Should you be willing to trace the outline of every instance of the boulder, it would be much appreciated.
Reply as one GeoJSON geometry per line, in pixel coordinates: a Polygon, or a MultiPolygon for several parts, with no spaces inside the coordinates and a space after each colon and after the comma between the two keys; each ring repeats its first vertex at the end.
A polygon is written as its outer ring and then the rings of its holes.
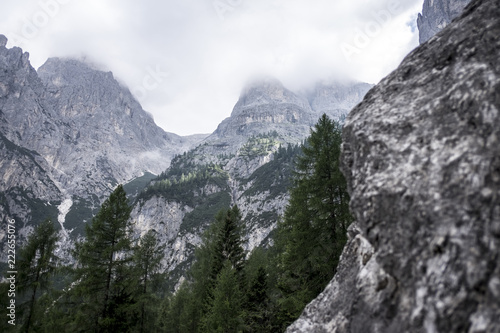
{"type": "Polygon", "coordinates": [[[347,180],[356,222],[350,229],[350,239],[344,251],[335,277],[320,296],[307,306],[301,317],[286,332],[500,332],[500,42],[500,7],[497,0],[474,0],[466,7],[462,16],[407,56],[399,67],[368,92],[364,99],[348,116],[343,132],[342,168],[347,180]]]}

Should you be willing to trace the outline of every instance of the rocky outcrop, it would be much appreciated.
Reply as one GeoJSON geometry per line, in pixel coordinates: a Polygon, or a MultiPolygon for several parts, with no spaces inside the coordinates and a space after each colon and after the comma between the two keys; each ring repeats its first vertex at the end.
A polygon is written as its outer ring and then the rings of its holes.
{"type": "Polygon", "coordinates": [[[417,23],[419,31],[419,42],[421,44],[428,40],[445,27],[455,18],[461,14],[464,8],[471,0],[425,0],[423,5],[422,14],[418,14],[417,23]]]}
{"type": "Polygon", "coordinates": [[[462,16],[426,43],[407,56],[398,69],[381,81],[349,115],[345,124],[342,163],[351,196],[351,207],[357,222],[350,230],[350,240],[344,251],[336,276],[322,294],[307,307],[300,319],[288,328],[289,332],[500,332],[500,179],[500,22],[500,8],[496,0],[476,0],[466,7],[462,16]]]}
{"type": "Polygon", "coordinates": [[[284,87],[281,82],[273,78],[268,78],[248,84],[243,90],[238,101],[234,107],[230,117],[221,122],[214,134],[207,139],[208,142],[214,142],[236,148],[252,136],[276,131],[280,136],[287,137],[287,141],[293,141],[298,142],[307,135],[311,126],[316,118],[306,99],[292,92],[284,87]]]}

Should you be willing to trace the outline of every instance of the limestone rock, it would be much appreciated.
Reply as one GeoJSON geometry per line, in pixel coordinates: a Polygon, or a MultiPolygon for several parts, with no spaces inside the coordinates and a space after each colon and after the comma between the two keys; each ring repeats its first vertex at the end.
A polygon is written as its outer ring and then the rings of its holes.
{"type": "Polygon", "coordinates": [[[419,14],[417,20],[417,24],[419,31],[419,42],[421,44],[428,40],[445,27],[455,18],[461,14],[463,9],[471,0],[425,0],[423,5],[422,14],[419,14]]]}
{"type": "Polygon", "coordinates": [[[286,332],[500,332],[500,159],[500,8],[496,0],[475,0],[465,8],[463,15],[426,43],[407,56],[398,69],[381,81],[349,115],[345,124],[342,163],[351,196],[351,207],[357,221],[358,233],[354,232],[344,251],[337,274],[323,293],[307,307],[302,316],[286,332]]]}

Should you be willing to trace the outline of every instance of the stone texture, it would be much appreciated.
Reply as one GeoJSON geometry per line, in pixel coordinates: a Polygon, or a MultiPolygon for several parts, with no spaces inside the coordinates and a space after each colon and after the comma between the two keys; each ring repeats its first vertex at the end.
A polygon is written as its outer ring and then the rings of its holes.
{"type": "Polygon", "coordinates": [[[445,27],[455,18],[461,14],[464,8],[471,0],[424,0],[422,14],[419,14],[417,20],[417,24],[419,31],[419,40],[420,44],[424,43],[445,27]]]}
{"type": "Polygon", "coordinates": [[[351,196],[351,207],[358,223],[351,229],[351,239],[345,249],[337,274],[323,293],[306,308],[301,317],[286,332],[500,332],[500,60],[500,8],[497,0],[476,0],[466,7],[462,16],[405,58],[399,68],[381,81],[349,115],[345,124],[342,163],[351,196]]]}

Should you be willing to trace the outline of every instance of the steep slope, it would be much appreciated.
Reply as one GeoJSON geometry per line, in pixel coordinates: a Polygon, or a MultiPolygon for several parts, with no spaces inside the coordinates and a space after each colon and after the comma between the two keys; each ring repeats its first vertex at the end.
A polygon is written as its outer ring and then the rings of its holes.
{"type": "Polygon", "coordinates": [[[419,40],[420,44],[424,43],[445,27],[455,18],[461,14],[464,8],[471,0],[424,0],[422,14],[419,14],[417,20],[417,24],[419,31],[419,40]]]}
{"type": "MultiPolygon", "coordinates": [[[[20,243],[32,227],[47,217],[60,222],[64,237],[73,231],[74,238],[81,234],[85,222],[90,220],[104,199],[118,183],[124,183],[149,172],[158,174],[168,167],[173,156],[187,150],[204,138],[199,136],[183,137],[164,132],[133,98],[128,89],[119,85],[110,72],[106,73],[92,68],[87,64],[75,60],[51,58],[36,72],[30,64],[29,55],[18,48],[6,49],[6,37],[0,34],[0,148],[2,179],[0,183],[1,220],[16,218],[20,243]]],[[[0,233],[0,244],[4,245],[5,233],[0,233]]]]}
{"type": "MultiPolygon", "coordinates": [[[[0,171],[2,175],[0,182],[0,219],[2,223],[0,229],[0,247],[4,249],[6,237],[7,219],[15,219],[17,234],[20,240],[31,230],[32,226],[40,222],[47,217],[57,219],[58,211],[57,207],[61,202],[62,198],[61,189],[53,182],[53,171],[45,159],[36,152],[23,146],[25,138],[35,141],[40,140],[57,129],[57,124],[51,119],[48,106],[42,99],[44,88],[35,71],[29,64],[29,55],[18,48],[9,49],[5,47],[7,40],[4,36],[0,34],[0,171]],[[31,129],[34,124],[40,125],[36,130],[31,129]],[[11,126],[17,122],[20,126],[11,126]]],[[[7,254],[5,249],[0,257],[0,261],[4,261],[7,254]]]]}
{"type": "Polygon", "coordinates": [[[119,85],[110,72],[103,72],[92,68],[88,65],[76,60],[52,58],[39,68],[38,73],[46,88],[45,99],[54,111],[54,118],[63,123],[61,135],[51,140],[52,145],[47,146],[47,142],[30,143],[35,150],[47,158],[51,165],[66,175],[61,181],[64,187],[72,188],[74,194],[81,196],[92,193],[100,197],[107,194],[116,185],[142,175],[143,170],[158,174],[168,166],[173,155],[183,151],[185,140],[177,135],[164,132],[142,108],[127,89],[119,85]]]}
{"type": "Polygon", "coordinates": [[[351,197],[351,206],[358,224],[351,229],[351,239],[344,251],[337,274],[322,294],[306,308],[301,318],[289,328],[288,332],[500,332],[500,144],[500,62],[500,8],[496,0],[476,0],[466,7],[464,14],[429,41],[406,57],[398,69],[380,82],[350,114],[345,123],[342,161],[351,197]]]}
{"type": "Polygon", "coordinates": [[[319,109],[324,112],[327,100],[337,101],[334,110],[347,113],[344,108],[355,102],[356,96],[361,99],[363,90],[367,85],[361,87],[342,85],[344,90],[336,92],[334,84],[317,86],[310,96],[318,111],[313,110],[307,98],[292,92],[275,79],[268,78],[250,84],[244,89],[231,114],[203,144],[173,160],[171,167],[159,177],[140,195],[132,213],[138,232],[144,233],[151,228],[156,230],[167,247],[164,264],[171,273],[170,277],[174,284],[191,263],[194,247],[199,244],[201,234],[213,220],[214,215],[221,209],[236,203],[242,212],[245,225],[246,248],[250,250],[257,246],[264,246],[272,241],[272,232],[288,201],[288,192],[295,156],[301,152],[297,145],[309,135],[310,127],[317,121],[319,109]]]}

